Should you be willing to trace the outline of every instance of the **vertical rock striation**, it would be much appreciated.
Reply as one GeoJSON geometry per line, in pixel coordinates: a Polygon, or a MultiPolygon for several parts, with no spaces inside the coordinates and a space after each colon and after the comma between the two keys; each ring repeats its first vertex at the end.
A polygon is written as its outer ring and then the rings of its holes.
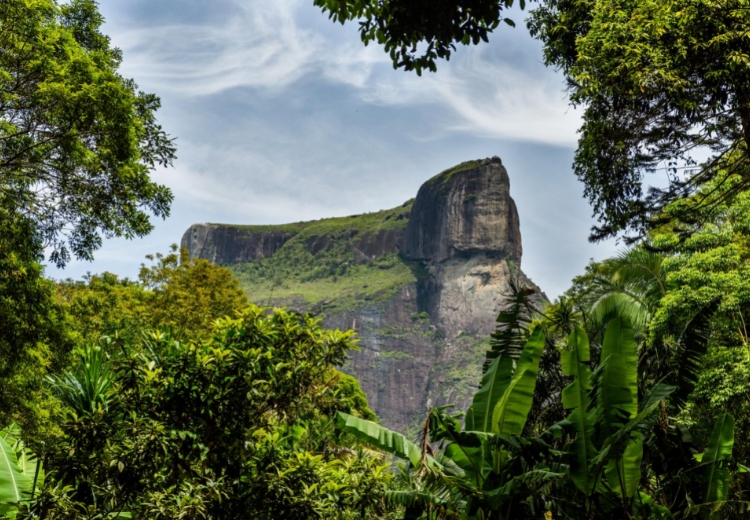
{"type": "Polygon", "coordinates": [[[430,276],[419,283],[419,308],[427,312],[448,338],[455,337],[462,331],[472,334],[487,335],[492,332],[512,268],[520,267],[522,252],[521,237],[516,206],[510,195],[509,177],[498,156],[488,159],[463,163],[432,178],[419,189],[407,227],[403,252],[405,258],[423,262],[430,276]]]}

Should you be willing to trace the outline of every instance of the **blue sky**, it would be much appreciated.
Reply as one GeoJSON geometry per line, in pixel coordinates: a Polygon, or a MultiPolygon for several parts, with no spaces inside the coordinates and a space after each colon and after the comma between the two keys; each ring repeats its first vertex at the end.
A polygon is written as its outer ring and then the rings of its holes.
{"type": "Polygon", "coordinates": [[[393,207],[416,195],[419,186],[436,173],[462,161],[499,155],[509,172],[512,193],[519,210],[523,243],[523,270],[552,297],[565,290],[573,276],[582,272],[589,259],[611,256],[619,247],[613,242],[589,244],[586,237],[593,222],[590,208],[582,196],[583,188],[570,170],[581,115],[567,104],[562,75],[542,65],[540,45],[523,29],[524,12],[513,12],[518,28],[501,27],[484,46],[461,49],[435,73],[421,76],[394,70],[380,46],[362,46],[354,24],[335,25],[308,0],[101,0],[100,8],[107,20],[104,30],[124,53],[123,74],[136,80],[142,90],[159,94],[163,105],[158,117],[166,131],[177,138],[178,159],[172,169],[155,172],[156,179],[172,188],[176,198],[170,219],[157,221],[153,234],[135,241],[107,240],[93,262],[72,262],[63,271],[48,267],[49,276],[79,278],[87,272],[109,271],[133,278],[146,254],[167,250],[193,222],[218,222],[251,224],[280,223],[367,212],[393,207]]]}

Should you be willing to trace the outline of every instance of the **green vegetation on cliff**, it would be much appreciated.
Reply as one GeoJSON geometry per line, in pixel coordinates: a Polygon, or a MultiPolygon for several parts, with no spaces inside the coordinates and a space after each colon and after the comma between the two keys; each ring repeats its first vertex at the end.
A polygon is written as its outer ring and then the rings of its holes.
{"type": "Polygon", "coordinates": [[[272,257],[249,263],[235,265],[230,267],[251,300],[258,303],[285,304],[294,307],[312,308],[316,306],[321,310],[329,312],[342,309],[353,309],[369,302],[385,300],[395,295],[396,291],[407,284],[416,283],[419,275],[418,267],[394,254],[385,255],[368,264],[354,264],[345,251],[335,253],[312,255],[302,248],[289,250],[283,249],[272,257]]]}
{"type": "Polygon", "coordinates": [[[314,308],[328,312],[356,308],[366,303],[390,298],[403,286],[414,283],[424,274],[418,265],[404,260],[396,253],[398,241],[406,226],[413,199],[399,207],[374,213],[274,226],[241,226],[249,232],[285,232],[294,235],[273,256],[229,266],[252,301],[265,304],[283,304],[307,309],[314,308]]]}
{"type": "Polygon", "coordinates": [[[269,232],[285,232],[292,235],[299,235],[299,238],[311,238],[350,231],[352,230],[361,233],[404,229],[408,221],[408,216],[415,199],[411,199],[397,207],[380,211],[342,217],[336,217],[307,221],[284,224],[252,225],[233,225],[231,226],[245,230],[250,234],[269,232]]]}

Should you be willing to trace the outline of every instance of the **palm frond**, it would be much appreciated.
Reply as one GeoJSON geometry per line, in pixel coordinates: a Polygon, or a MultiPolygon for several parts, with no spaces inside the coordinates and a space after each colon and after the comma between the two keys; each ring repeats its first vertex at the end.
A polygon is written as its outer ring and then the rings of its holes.
{"type": "Polygon", "coordinates": [[[492,333],[490,340],[490,349],[486,354],[486,358],[482,368],[484,374],[493,360],[501,355],[510,357],[517,360],[520,356],[527,339],[527,328],[538,311],[534,304],[532,297],[537,293],[536,289],[524,284],[518,279],[510,277],[508,290],[504,296],[505,303],[497,318],[498,325],[496,331],[492,333]]]}

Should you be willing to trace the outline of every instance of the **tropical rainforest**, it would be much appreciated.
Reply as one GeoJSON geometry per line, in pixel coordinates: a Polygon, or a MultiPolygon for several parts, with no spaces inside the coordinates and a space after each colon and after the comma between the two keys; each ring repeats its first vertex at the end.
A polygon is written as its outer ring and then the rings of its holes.
{"type": "MultiPolygon", "coordinates": [[[[45,277],[44,260],[62,266],[73,258],[90,259],[108,237],[144,237],[170,209],[173,193],[151,177],[157,166],[169,166],[176,156],[175,140],[156,121],[160,100],[120,74],[122,54],[101,31],[103,20],[93,0],[1,0],[0,11],[0,516],[21,519],[495,519],[740,519],[750,517],[750,176],[748,161],[750,141],[750,3],[746,0],[549,0],[519,5],[530,12],[527,27],[543,44],[545,62],[565,74],[571,102],[585,110],[573,167],[599,220],[591,237],[624,236],[628,245],[618,256],[590,264],[558,300],[541,305],[534,288],[514,282],[489,345],[470,408],[462,411],[446,406],[429,409],[414,437],[382,427],[355,379],[338,370],[358,344],[352,331],[326,330],[316,316],[254,305],[230,270],[189,256],[178,248],[148,257],[134,281],[107,273],[58,282],[45,277]],[[668,188],[647,188],[644,179],[663,164],[673,173],[668,188]],[[694,160],[696,150],[706,151],[709,159],[694,160]]],[[[502,25],[517,25],[504,15],[514,0],[313,0],[336,22],[358,21],[363,42],[383,45],[397,67],[419,72],[432,70],[459,45],[479,44],[502,25]]]]}

